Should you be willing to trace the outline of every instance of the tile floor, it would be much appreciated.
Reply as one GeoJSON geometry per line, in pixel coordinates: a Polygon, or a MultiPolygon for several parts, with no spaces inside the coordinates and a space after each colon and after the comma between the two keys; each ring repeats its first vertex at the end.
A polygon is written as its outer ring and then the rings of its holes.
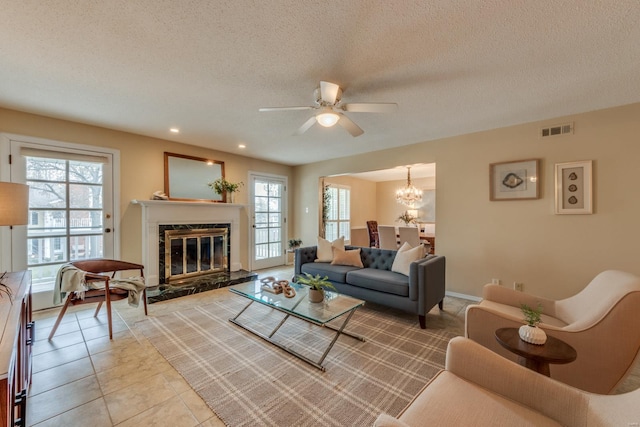
{"type": "MultiPolygon", "coordinates": [[[[185,427],[196,426],[211,427],[224,425],[172,367],[164,359],[137,329],[135,323],[145,318],[142,307],[130,308],[124,300],[114,303],[114,339],[109,341],[106,314],[102,313],[97,319],[93,317],[95,305],[80,306],[67,312],[52,342],[47,339],[59,310],[53,309],[33,313],[36,324],[36,339],[33,358],[33,377],[29,397],[27,420],[29,426],[123,426],[174,426],[185,427]]],[[[429,327],[448,330],[456,334],[463,334],[465,308],[471,301],[446,296],[444,313],[435,308],[426,320],[429,327]]],[[[205,304],[215,298],[217,294],[228,290],[220,289],[149,305],[149,316],[157,316],[195,305],[205,304]]],[[[292,266],[258,271],[259,277],[273,276],[289,279],[293,273],[292,266]]],[[[640,386],[640,369],[636,369],[635,375],[623,386],[630,390],[640,386]]]]}

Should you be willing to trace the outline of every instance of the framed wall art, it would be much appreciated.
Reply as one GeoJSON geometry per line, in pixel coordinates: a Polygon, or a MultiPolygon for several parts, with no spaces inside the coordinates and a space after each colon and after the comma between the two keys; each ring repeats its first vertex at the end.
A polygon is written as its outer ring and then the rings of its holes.
{"type": "Polygon", "coordinates": [[[539,174],[541,159],[528,159],[526,160],[513,161],[490,164],[490,201],[538,199],[540,196],[540,185],[539,174]]]}
{"type": "Polygon", "coordinates": [[[555,214],[592,214],[592,160],[582,161],[563,163],[559,163],[555,165],[555,189],[556,193],[555,202],[555,214]]]}

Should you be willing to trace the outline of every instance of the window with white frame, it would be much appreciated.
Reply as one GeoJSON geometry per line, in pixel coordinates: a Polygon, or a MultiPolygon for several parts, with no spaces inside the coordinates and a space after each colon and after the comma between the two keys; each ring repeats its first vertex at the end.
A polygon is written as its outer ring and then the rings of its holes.
{"type": "Polygon", "coordinates": [[[327,218],[325,226],[325,239],[332,241],[342,236],[344,236],[346,242],[350,240],[350,187],[336,184],[329,184],[326,188],[328,199],[327,208],[328,206],[327,218]]]}

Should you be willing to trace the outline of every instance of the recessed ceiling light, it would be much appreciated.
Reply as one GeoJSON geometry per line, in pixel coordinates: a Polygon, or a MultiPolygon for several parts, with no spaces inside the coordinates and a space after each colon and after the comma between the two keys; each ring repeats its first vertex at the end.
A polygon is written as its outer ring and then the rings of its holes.
{"type": "Polygon", "coordinates": [[[178,133],[181,131],[177,128],[174,127],[169,129],[170,131],[170,132],[174,133],[178,133]]]}
{"type": "Polygon", "coordinates": [[[247,148],[246,147],[246,145],[244,144],[240,144],[239,143],[238,148],[243,149],[247,148]]]}

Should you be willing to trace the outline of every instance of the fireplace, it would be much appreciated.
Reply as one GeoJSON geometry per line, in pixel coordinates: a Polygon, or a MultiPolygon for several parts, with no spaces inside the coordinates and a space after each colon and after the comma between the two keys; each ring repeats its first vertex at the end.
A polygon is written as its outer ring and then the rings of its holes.
{"type": "Polygon", "coordinates": [[[254,273],[243,269],[240,260],[240,240],[241,218],[240,213],[244,206],[239,204],[148,200],[132,200],[133,204],[141,206],[142,222],[142,255],[146,278],[148,303],[152,303],[191,294],[253,280],[258,276],[254,273]]]}
{"type": "Polygon", "coordinates": [[[181,283],[205,275],[230,271],[229,264],[229,232],[230,224],[189,224],[187,225],[163,225],[159,226],[160,252],[160,283],[181,283]]]}

